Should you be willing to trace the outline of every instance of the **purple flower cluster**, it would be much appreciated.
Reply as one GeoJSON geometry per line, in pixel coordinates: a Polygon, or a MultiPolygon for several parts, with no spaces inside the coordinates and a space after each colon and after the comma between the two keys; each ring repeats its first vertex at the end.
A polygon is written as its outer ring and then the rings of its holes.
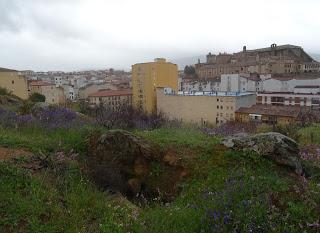
{"type": "Polygon", "coordinates": [[[257,123],[246,123],[232,122],[229,122],[222,124],[215,128],[203,128],[202,131],[207,134],[211,136],[227,136],[240,133],[255,133],[257,130],[257,123]]]}
{"type": "Polygon", "coordinates": [[[16,127],[16,128],[19,127],[26,125],[33,122],[34,121],[32,115],[19,115],[12,111],[7,110],[3,109],[0,108],[0,125],[3,127],[11,128],[16,127]]]}
{"type": "Polygon", "coordinates": [[[47,129],[68,128],[76,127],[80,127],[84,125],[89,124],[89,121],[82,118],[77,115],[78,114],[66,108],[52,107],[47,107],[39,110],[32,114],[24,115],[19,115],[12,111],[7,110],[3,109],[0,109],[0,126],[10,128],[16,127],[14,128],[33,127],[38,127],[47,129]]]}
{"type": "Polygon", "coordinates": [[[35,118],[38,122],[38,123],[41,127],[49,129],[64,128],[69,128],[81,125],[79,121],[78,117],[76,113],[68,109],[64,108],[52,108],[48,107],[50,108],[45,108],[35,114],[35,118]]]}
{"type": "Polygon", "coordinates": [[[220,190],[213,190],[206,188],[201,192],[201,200],[205,200],[198,203],[189,205],[189,207],[197,211],[200,211],[202,216],[201,220],[201,232],[270,232],[272,222],[267,220],[268,206],[268,199],[267,195],[260,193],[255,184],[252,184],[249,179],[240,173],[238,175],[226,179],[220,190]],[[261,217],[261,210],[257,210],[258,205],[265,208],[264,217],[261,217]],[[249,195],[254,193],[254,196],[249,195]]]}
{"type": "Polygon", "coordinates": [[[314,145],[312,144],[300,149],[300,156],[303,160],[312,162],[320,167],[320,146],[318,145],[314,145]]]}
{"type": "Polygon", "coordinates": [[[0,125],[2,125],[4,127],[15,127],[16,123],[17,114],[14,112],[3,109],[0,109],[0,125]]]}

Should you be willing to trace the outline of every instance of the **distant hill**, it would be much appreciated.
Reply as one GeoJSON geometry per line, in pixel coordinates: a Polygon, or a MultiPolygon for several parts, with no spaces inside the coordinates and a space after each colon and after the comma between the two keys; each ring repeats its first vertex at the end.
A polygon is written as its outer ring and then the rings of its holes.
{"type": "Polygon", "coordinates": [[[320,54],[316,54],[310,53],[310,54],[316,61],[320,61],[320,54]]]}
{"type": "Polygon", "coordinates": [[[179,70],[183,70],[186,65],[193,65],[197,63],[199,58],[202,61],[200,62],[205,62],[206,58],[205,54],[204,56],[200,55],[200,56],[189,57],[173,59],[169,61],[171,62],[178,65],[179,70]]]}

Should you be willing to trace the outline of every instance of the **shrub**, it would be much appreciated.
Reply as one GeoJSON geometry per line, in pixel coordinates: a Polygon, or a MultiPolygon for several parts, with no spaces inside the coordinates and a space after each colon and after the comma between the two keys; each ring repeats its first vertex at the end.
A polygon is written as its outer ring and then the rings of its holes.
{"type": "Polygon", "coordinates": [[[156,114],[147,114],[141,111],[135,109],[131,107],[126,106],[116,109],[111,108],[107,106],[101,105],[94,107],[85,106],[85,104],[81,107],[84,112],[95,119],[97,123],[109,129],[142,129],[140,130],[149,129],[154,129],[163,126],[169,122],[167,118],[162,114],[154,113],[156,114]]]}
{"type": "Polygon", "coordinates": [[[6,88],[0,87],[0,95],[10,95],[10,93],[6,88]]]}
{"type": "Polygon", "coordinates": [[[276,132],[280,133],[295,140],[295,141],[299,141],[299,140],[301,136],[299,132],[300,126],[299,126],[296,124],[291,124],[289,125],[277,125],[273,126],[273,131],[276,132]]]}
{"type": "Polygon", "coordinates": [[[32,93],[34,94],[30,95],[29,99],[30,101],[35,103],[38,102],[45,102],[46,99],[45,96],[39,93],[32,93]]]}

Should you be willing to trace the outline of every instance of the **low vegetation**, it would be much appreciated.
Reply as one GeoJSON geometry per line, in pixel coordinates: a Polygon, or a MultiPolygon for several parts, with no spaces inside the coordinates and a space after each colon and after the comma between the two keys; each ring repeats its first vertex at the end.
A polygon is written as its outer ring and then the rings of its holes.
{"type": "MultiPolygon", "coordinates": [[[[227,150],[218,143],[223,135],[223,129],[212,130],[180,125],[154,127],[141,130],[130,129],[132,133],[164,149],[170,150],[178,154],[187,170],[187,177],[178,184],[181,192],[172,202],[166,203],[156,198],[143,203],[139,202],[130,202],[116,193],[100,189],[89,180],[86,174],[86,138],[94,130],[104,131],[108,130],[91,119],[83,117],[63,109],[44,109],[33,115],[20,115],[4,111],[0,112],[0,232],[101,232],[105,233],[116,232],[166,232],[170,233],[205,232],[320,232],[320,165],[319,163],[320,129],[319,125],[295,129],[308,174],[307,178],[300,177],[285,168],[278,165],[253,153],[233,152],[227,150]],[[31,152],[34,156],[27,155],[11,160],[1,158],[3,148],[22,149],[31,152]]],[[[254,131],[269,131],[267,127],[258,126],[254,131]]],[[[155,164],[153,168],[155,174],[161,172],[155,164]]],[[[243,126],[237,131],[243,132],[247,128],[243,126]]],[[[230,126],[227,130],[229,135],[230,126]]]]}

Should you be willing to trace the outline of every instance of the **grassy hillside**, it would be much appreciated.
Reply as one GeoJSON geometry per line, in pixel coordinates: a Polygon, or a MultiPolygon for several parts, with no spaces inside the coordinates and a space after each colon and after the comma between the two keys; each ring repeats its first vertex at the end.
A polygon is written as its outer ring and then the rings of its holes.
{"type": "MultiPolygon", "coordinates": [[[[179,184],[181,192],[172,203],[163,203],[156,199],[143,204],[130,202],[106,191],[101,190],[89,181],[84,172],[85,164],[78,160],[61,160],[61,152],[65,158],[74,153],[84,159],[86,155],[86,137],[91,131],[92,127],[46,129],[37,127],[24,127],[16,129],[11,127],[0,127],[0,232],[141,232],[191,232],[319,232],[320,200],[320,173],[316,166],[307,180],[297,176],[288,170],[254,154],[232,152],[219,145],[220,138],[208,136],[196,129],[188,128],[165,128],[132,132],[164,149],[173,151],[178,154],[188,173],[187,178],[179,184]],[[42,163],[37,163],[28,155],[9,160],[2,156],[8,148],[12,150],[22,149],[42,158],[42,163]],[[40,164],[43,169],[36,169],[40,164]],[[47,154],[48,158],[43,159],[47,154]]],[[[301,145],[306,146],[309,142],[310,131],[316,133],[320,131],[318,125],[311,128],[301,130],[301,145]]],[[[320,143],[316,135],[313,143],[320,143]]]]}

